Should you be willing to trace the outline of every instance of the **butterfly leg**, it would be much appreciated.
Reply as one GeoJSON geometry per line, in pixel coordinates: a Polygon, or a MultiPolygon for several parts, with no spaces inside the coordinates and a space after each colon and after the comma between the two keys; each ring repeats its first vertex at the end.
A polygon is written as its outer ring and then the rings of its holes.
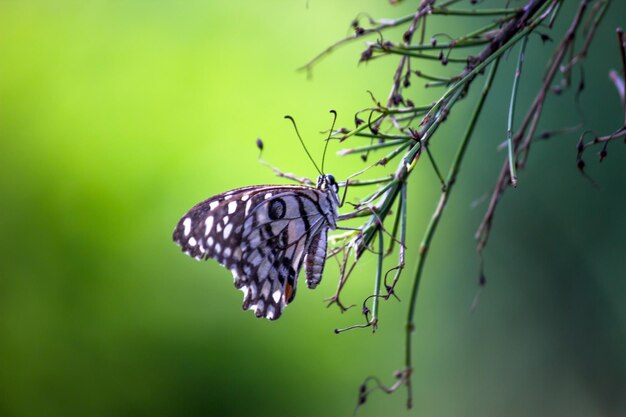
{"type": "Polygon", "coordinates": [[[347,194],[347,192],[349,184],[349,179],[347,179],[344,186],[344,190],[341,201],[340,202],[339,207],[343,207],[347,194]]]}

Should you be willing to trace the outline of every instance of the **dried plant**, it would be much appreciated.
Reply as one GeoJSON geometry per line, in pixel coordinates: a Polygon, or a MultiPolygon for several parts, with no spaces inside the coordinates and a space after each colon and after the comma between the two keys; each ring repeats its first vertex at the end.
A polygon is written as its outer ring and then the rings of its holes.
{"type": "MultiPolygon", "coordinates": [[[[398,60],[387,100],[383,103],[370,94],[374,104],[355,113],[353,127],[334,130],[329,139],[354,145],[350,148],[340,151],[340,155],[360,154],[364,162],[380,150],[387,153],[351,176],[341,185],[350,188],[371,187],[370,194],[349,203],[354,210],[341,216],[342,220],[361,219],[360,227],[332,237],[334,245],[328,256],[339,259],[340,273],[338,288],[329,301],[343,310],[349,308],[341,301],[341,292],[359,260],[367,250],[378,258],[373,294],[361,304],[365,322],[335,332],[368,327],[375,331],[378,324],[380,302],[396,296],[396,286],[404,270],[406,257],[417,256],[417,266],[412,278],[412,289],[408,299],[404,365],[395,375],[395,383],[387,387],[376,377],[368,377],[360,387],[358,405],[362,405],[373,390],[393,393],[403,386],[408,389],[407,408],[412,406],[411,380],[413,372],[412,344],[417,297],[429,249],[453,189],[486,99],[490,92],[501,58],[512,51],[517,51],[517,64],[512,79],[506,136],[503,145],[507,152],[483,219],[476,232],[477,250],[480,257],[488,240],[498,204],[506,189],[518,185],[517,171],[525,168],[533,143],[550,138],[559,133],[571,133],[572,128],[538,133],[537,129],[547,96],[560,93],[573,85],[574,69],[581,67],[591,46],[595,33],[610,5],[610,0],[580,0],[572,16],[563,11],[564,0],[527,0],[520,6],[507,4],[498,10],[475,7],[476,1],[447,0],[421,0],[413,14],[391,19],[377,19],[362,16],[352,22],[353,34],[333,44],[301,68],[310,73],[319,61],[343,44],[371,37],[360,57],[361,63],[384,58],[398,60]],[[441,193],[418,250],[409,252],[406,248],[407,212],[407,183],[417,164],[424,159],[431,165],[441,182],[441,193]],[[441,124],[453,115],[455,105],[466,98],[477,80],[483,85],[469,120],[461,122],[467,125],[447,174],[443,175],[429,149],[441,124]],[[519,82],[529,63],[524,63],[525,51],[531,36],[541,40],[532,45],[556,46],[548,63],[540,62],[532,70],[545,70],[542,84],[520,122],[516,110],[519,82]],[[442,34],[428,36],[427,21],[437,17],[446,19],[489,20],[487,24],[461,36],[453,37],[442,34]],[[417,79],[426,80],[426,87],[440,87],[444,89],[439,99],[433,103],[420,104],[411,98],[416,90],[407,88],[417,79]],[[415,69],[422,60],[440,61],[441,74],[429,74],[415,69]],[[397,162],[396,169],[381,177],[370,178],[366,175],[374,166],[387,166],[397,162]],[[571,23],[565,33],[554,33],[553,24],[558,19],[570,19],[571,23]],[[398,41],[384,37],[393,28],[403,33],[398,41]],[[395,267],[384,269],[384,259],[393,256],[395,267]]],[[[600,161],[606,156],[608,144],[626,137],[626,102],[624,90],[626,71],[626,38],[619,28],[617,34],[622,65],[621,74],[612,70],[610,77],[617,89],[624,107],[624,124],[611,133],[584,141],[590,132],[583,133],[577,145],[576,164],[584,175],[586,150],[599,146],[600,161]]],[[[582,77],[577,87],[577,97],[585,85],[582,77]]],[[[481,265],[479,284],[484,286],[485,280],[481,265]]]]}

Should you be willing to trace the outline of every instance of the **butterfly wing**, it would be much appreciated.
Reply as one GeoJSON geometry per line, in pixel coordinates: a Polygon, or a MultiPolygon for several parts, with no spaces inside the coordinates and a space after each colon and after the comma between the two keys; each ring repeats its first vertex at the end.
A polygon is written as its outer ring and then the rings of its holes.
{"type": "Polygon", "coordinates": [[[174,230],[173,239],[181,248],[184,253],[199,260],[213,258],[223,265],[229,267],[233,261],[231,257],[235,248],[239,246],[241,235],[241,226],[244,220],[246,204],[255,193],[272,188],[272,186],[262,186],[260,187],[247,187],[234,190],[212,197],[195,205],[181,219],[174,230]]]}
{"type": "Polygon", "coordinates": [[[296,279],[313,238],[329,227],[322,192],[313,188],[301,186],[254,186],[231,191],[209,199],[195,206],[181,219],[174,232],[174,241],[180,245],[185,253],[199,260],[213,258],[232,271],[236,287],[244,292],[243,309],[252,309],[257,317],[279,318],[285,306],[293,300],[296,290],[296,279]]]}

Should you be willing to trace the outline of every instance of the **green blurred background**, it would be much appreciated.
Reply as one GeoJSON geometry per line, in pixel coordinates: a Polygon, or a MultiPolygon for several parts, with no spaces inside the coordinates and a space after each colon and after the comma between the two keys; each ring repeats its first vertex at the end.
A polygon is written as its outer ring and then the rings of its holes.
{"type": "MultiPolygon", "coordinates": [[[[277,323],[260,320],[241,310],[241,293],[234,290],[230,273],[213,262],[198,263],[183,255],[170,239],[174,224],[189,207],[210,195],[239,186],[280,181],[256,161],[255,137],[264,138],[267,160],[285,170],[312,177],[316,175],[283,115],[294,114],[316,158],[321,157],[321,130],[329,128],[329,108],[339,111],[341,125],[350,126],[353,112],[369,104],[368,89],[382,99],[388,94],[395,59],[356,65],[363,43],[342,49],[321,63],[310,80],[294,70],[331,42],[348,33],[350,20],[361,10],[376,16],[401,16],[413,10],[408,1],[395,9],[383,1],[332,0],[268,1],[1,1],[0,6],[0,391],[0,416],[245,416],[350,416],[360,382],[373,373],[392,383],[392,371],[402,367],[403,329],[415,250],[438,198],[438,183],[429,165],[422,163],[412,178],[410,191],[409,264],[398,294],[403,301],[383,304],[379,332],[357,331],[336,336],[332,329],[363,321],[357,308],[342,315],[322,302],[336,289],[337,269],[330,266],[317,292],[301,287],[296,300],[277,323]]],[[[415,343],[414,410],[404,410],[404,391],[392,397],[374,393],[358,415],[507,416],[614,416],[626,414],[626,157],[623,144],[615,142],[601,165],[588,153],[588,171],[600,186],[594,187],[575,170],[575,134],[535,145],[517,190],[505,192],[485,257],[487,282],[474,312],[469,311],[478,290],[473,234],[487,205],[470,206],[492,188],[505,154],[495,149],[504,137],[515,53],[505,60],[431,252],[418,304],[415,343]]],[[[614,1],[585,67],[587,87],[580,103],[586,126],[606,135],[621,124],[623,112],[607,73],[619,65],[614,29],[626,23],[626,4],[614,1]]],[[[475,93],[457,106],[433,143],[432,151],[445,167],[464,128],[475,93]]],[[[530,42],[519,109],[531,101],[553,44],[541,45],[537,37],[530,42]]],[[[570,93],[549,100],[541,129],[575,125],[579,119],[570,93]]],[[[345,302],[358,303],[372,290],[375,258],[365,258],[347,286],[345,302]]],[[[362,166],[357,158],[329,156],[325,165],[340,179],[362,166]]],[[[432,32],[477,28],[477,22],[431,20],[432,32]]],[[[414,101],[429,101],[440,92],[413,85],[414,101]]],[[[570,22],[573,3],[569,1],[556,28],[560,31],[570,22]]],[[[424,67],[437,72],[436,63],[424,67]]]]}

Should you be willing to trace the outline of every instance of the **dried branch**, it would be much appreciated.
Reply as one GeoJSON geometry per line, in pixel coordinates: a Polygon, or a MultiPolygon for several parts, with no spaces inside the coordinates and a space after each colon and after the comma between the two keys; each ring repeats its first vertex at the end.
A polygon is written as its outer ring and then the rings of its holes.
{"type": "MultiPolygon", "coordinates": [[[[549,92],[559,92],[554,86],[554,79],[561,74],[564,87],[571,85],[572,70],[583,63],[611,0],[581,0],[570,24],[548,62],[542,84],[515,131],[514,118],[525,50],[531,34],[542,28],[540,35],[543,41],[551,39],[543,30],[549,30],[562,13],[564,0],[526,0],[524,6],[515,8],[464,10],[453,8],[461,0],[450,0],[438,3],[434,0],[421,0],[413,14],[395,19],[368,20],[370,27],[362,28],[357,18],[352,24],[355,34],[340,40],[323,51],[301,68],[310,73],[314,65],[340,45],[374,33],[378,35],[377,41],[367,42],[358,62],[392,57],[396,59],[389,94],[383,104],[370,93],[373,105],[356,112],[354,128],[340,128],[330,138],[341,142],[359,140],[338,152],[341,156],[360,155],[364,162],[373,154],[382,150],[388,153],[348,177],[342,186],[375,187],[349,203],[354,211],[341,215],[339,220],[362,219],[357,231],[329,237],[334,246],[329,256],[337,257],[340,273],[337,291],[328,301],[344,311],[350,307],[340,302],[340,295],[360,259],[367,252],[378,256],[373,293],[363,301],[361,311],[366,321],[336,331],[337,333],[358,328],[376,328],[380,322],[381,302],[397,296],[395,288],[405,267],[405,258],[411,254],[406,245],[407,215],[407,183],[424,153],[442,184],[441,194],[417,252],[417,266],[413,277],[406,324],[404,368],[397,373],[395,383],[387,387],[374,377],[368,377],[360,388],[358,405],[362,405],[373,391],[392,393],[405,385],[408,391],[407,406],[412,406],[411,380],[413,373],[412,345],[417,299],[429,250],[457,179],[477,122],[497,72],[500,58],[520,43],[520,52],[511,90],[506,141],[508,153],[494,187],[488,207],[476,234],[478,252],[481,256],[489,237],[496,209],[505,189],[516,184],[518,170],[523,169],[527,161],[533,140],[550,138],[557,133],[569,133],[571,128],[536,134],[549,92]],[[439,127],[451,116],[457,103],[469,96],[474,83],[488,69],[488,76],[445,179],[439,165],[429,148],[439,127]],[[491,16],[494,20],[457,38],[444,34],[433,34],[427,43],[426,22],[436,16],[441,18],[491,16]],[[412,99],[411,80],[413,76],[428,81],[426,87],[446,87],[437,101],[416,106],[412,99]],[[422,60],[438,60],[442,66],[450,64],[452,74],[428,74],[411,68],[422,60]],[[401,158],[398,166],[386,175],[366,178],[374,167],[386,166],[395,158],[401,158]],[[388,28],[406,28],[399,42],[386,39],[383,32],[388,28]],[[395,244],[399,247],[393,266],[385,270],[386,257],[395,256],[395,244]],[[583,38],[582,46],[576,51],[575,38],[583,38]],[[385,236],[391,239],[385,251],[385,236]]],[[[579,168],[585,167],[581,156],[588,147],[601,145],[600,158],[605,158],[608,143],[626,137],[626,100],[624,92],[626,73],[626,43],[623,32],[618,31],[623,70],[623,77],[613,71],[610,76],[620,95],[624,109],[624,126],[609,135],[594,137],[586,142],[581,138],[578,145],[579,168]]],[[[481,286],[486,281],[481,270],[481,286]]]]}

